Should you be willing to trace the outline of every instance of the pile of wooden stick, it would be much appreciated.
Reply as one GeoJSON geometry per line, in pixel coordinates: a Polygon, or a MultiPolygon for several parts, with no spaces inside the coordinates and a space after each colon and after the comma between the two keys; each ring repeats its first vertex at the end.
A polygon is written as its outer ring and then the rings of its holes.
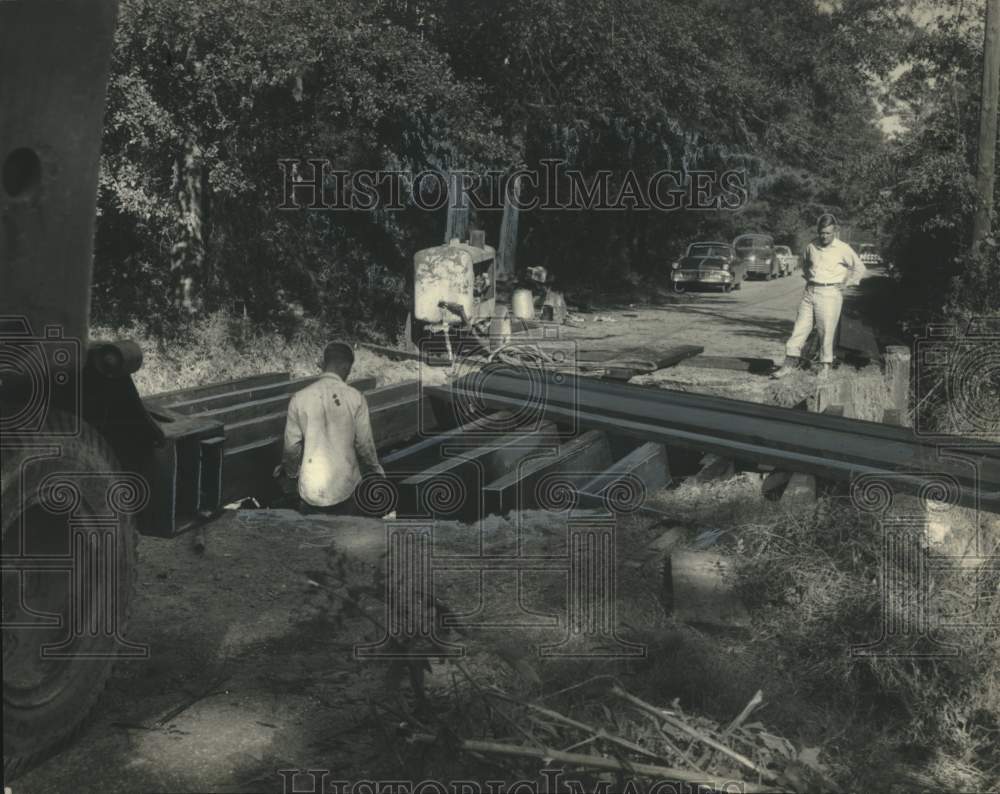
{"type": "Polygon", "coordinates": [[[532,701],[511,695],[495,687],[479,687],[463,668],[463,672],[487,710],[476,717],[466,711],[472,738],[463,738],[460,719],[437,727],[414,720],[401,727],[400,735],[413,745],[443,747],[494,768],[503,766],[513,775],[539,775],[543,769],[572,770],[589,776],[592,781],[608,780],[629,791],[644,792],[651,781],[669,781],[701,787],[696,790],[756,792],[789,791],[833,791],[822,767],[812,760],[813,751],[801,758],[790,741],[768,732],[759,721],[747,721],[764,700],[759,690],[736,717],[725,726],[706,718],[683,713],[676,701],[668,707],[655,706],[628,692],[616,679],[602,676],[532,701]],[[494,726],[493,737],[483,738],[483,726],[494,726]],[[589,689],[582,701],[578,694],[583,686],[589,689]],[[554,702],[557,697],[564,703],[562,709],[554,702]],[[578,693],[571,697],[566,696],[572,689],[578,693]]]}

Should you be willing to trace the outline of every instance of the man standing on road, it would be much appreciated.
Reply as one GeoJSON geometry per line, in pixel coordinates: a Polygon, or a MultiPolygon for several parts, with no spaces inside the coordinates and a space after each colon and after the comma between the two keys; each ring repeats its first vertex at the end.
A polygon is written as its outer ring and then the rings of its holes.
{"type": "Polygon", "coordinates": [[[365,473],[385,475],[376,453],[366,400],[360,392],[346,383],[354,361],[353,349],[345,343],[334,342],[327,345],[324,352],[323,373],[317,381],[294,395],[289,403],[284,440],[283,468],[286,476],[296,480],[301,512],[349,515],[356,510],[352,494],[365,473]]]}
{"type": "Polygon", "coordinates": [[[803,275],[807,283],[798,311],[792,334],[787,343],[784,364],[772,374],[771,378],[784,378],[798,367],[802,349],[815,324],[821,344],[821,362],[819,376],[827,376],[832,369],[834,357],[834,341],[843,301],[843,289],[859,284],[865,273],[865,267],[856,252],[846,243],[837,238],[838,227],[836,218],[831,214],[822,214],[817,223],[818,237],[806,247],[803,257],[803,275]]]}

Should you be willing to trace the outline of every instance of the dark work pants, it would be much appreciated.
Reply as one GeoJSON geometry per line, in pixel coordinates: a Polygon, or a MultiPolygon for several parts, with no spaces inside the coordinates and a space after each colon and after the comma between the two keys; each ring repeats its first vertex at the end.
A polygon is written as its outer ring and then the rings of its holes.
{"type": "Polygon", "coordinates": [[[343,502],[329,506],[321,506],[311,505],[300,499],[299,508],[299,512],[305,515],[314,514],[321,514],[337,516],[359,515],[353,496],[343,502]]]}

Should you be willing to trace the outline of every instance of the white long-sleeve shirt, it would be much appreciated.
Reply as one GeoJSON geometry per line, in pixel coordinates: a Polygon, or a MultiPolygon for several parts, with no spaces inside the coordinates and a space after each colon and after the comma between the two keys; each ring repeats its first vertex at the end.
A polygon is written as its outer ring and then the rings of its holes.
{"type": "Polygon", "coordinates": [[[803,254],[803,275],[808,281],[823,284],[841,284],[846,287],[859,284],[867,270],[860,258],[850,245],[838,239],[834,239],[828,246],[822,247],[814,240],[806,248],[803,254]]]}
{"type": "Polygon", "coordinates": [[[317,381],[294,395],[289,404],[284,437],[284,470],[289,477],[298,477],[298,493],[302,500],[313,506],[333,506],[350,498],[364,473],[384,474],[378,459],[372,433],[368,408],[364,396],[334,373],[326,372],[317,381]]]}

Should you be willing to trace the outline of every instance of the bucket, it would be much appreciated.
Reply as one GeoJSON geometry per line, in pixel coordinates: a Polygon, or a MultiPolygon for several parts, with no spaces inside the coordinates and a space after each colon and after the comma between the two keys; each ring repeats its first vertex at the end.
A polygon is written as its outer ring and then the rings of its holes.
{"type": "Polygon", "coordinates": [[[533,292],[529,289],[522,288],[514,290],[512,298],[512,308],[514,317],[523,320],[530,320],[535,318],[533,292]]]}

